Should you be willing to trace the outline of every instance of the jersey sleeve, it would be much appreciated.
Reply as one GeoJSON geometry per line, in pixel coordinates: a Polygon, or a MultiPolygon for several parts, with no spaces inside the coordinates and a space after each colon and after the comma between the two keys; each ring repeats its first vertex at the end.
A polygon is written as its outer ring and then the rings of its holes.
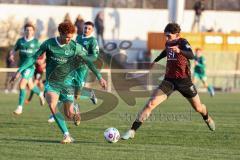
{"type": "Polygon", "coordinates": [[[46,50],[47,52],[47,45],[48,47],[46,40],[40,47],[37,51],[33,56],[33,57],[26,60],[18,70],[18,72],[21,72],[26,69],[32,65],[36,63],[38,57],[44,53],[46,50]]]}
{"type": "Polygon", "coordinates": [[[98,43],[96,39],[94,39],[90,47],[92,47],[90,49],[92,50],[92,54],[88,56],[92,56],[92,60],[95,61],[96,61],[99,55],[99,48],[98,43]]]}
{"type": "Polygon", "coordinates": [[[163,58],[167,56],[167,53],[165,48],[159,55],[160,56],[156,57],[156,60],[155,58],[154,62],[158,62],[159,61],[163,58]]]}
{"type": "Polygon", "coordinates": [[[190,45],[186,39],[183,39],[181,42],[180,47],[179,45],[179,49],[180,49],[182,54],[187,58],[190,59],[194,59],[194,55],[190,45]]]}

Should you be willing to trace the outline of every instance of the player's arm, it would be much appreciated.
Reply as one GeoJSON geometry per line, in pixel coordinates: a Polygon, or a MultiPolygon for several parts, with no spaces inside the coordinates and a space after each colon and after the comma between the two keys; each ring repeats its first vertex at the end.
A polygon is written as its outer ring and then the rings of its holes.
{"type": "Polygon", "coordinates": [[[79,50],[77,51],[80,56],[82,57],[89,69],[92,71],[99,81],[100,85],[105,89],[107,87],[106,82],[102,77],[102,75],[101,74],[93,63],[92,58],[87,55],[87,52],[82,46],[77,48],[79,50]]]}
{"type": "Polygon", "coordinates": [[[169,47],[172,51],[176,53],[181,54],[187,58],[188,59],[194,59],[194,55],[190,46],[188,42],[186,40],[183,45],[182,43],[179,47],[178,45],[169,47]]]}
{"type": "Polygon", "coordinates": [[[194,54],[192,50],[190,45],[187,40],[183,40],[181,45],[179,46],[180,52],[181,53],[188,59],[194,59],[194,54]]]}
{"type": "Polygon", "coordinates": [[[165,48],[158,56],[159,57],[156,57],[154,61],[150,64],[150,68],[152,68],[155,63],[156,63],[167,56],[167,53],[165,48]]]}
{"type": "Polygon", "coordinates": [[[9,60],[12,62],[14,62],[14,57],[16,53],[19,49],[19,47],[20,39],[18,39],[15,45],[14,46],[14,47],[10,52],[9,60]]]}

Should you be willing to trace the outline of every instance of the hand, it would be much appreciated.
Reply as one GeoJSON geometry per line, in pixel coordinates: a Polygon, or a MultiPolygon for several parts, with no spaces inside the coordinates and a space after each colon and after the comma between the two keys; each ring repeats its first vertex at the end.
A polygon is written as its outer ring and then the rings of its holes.
{"type": "Polygon", "coordinates": [[[181,50],[180,50],[178,46],[173,46],[169,47],[172,51],[176,53],[180,53],[181,50]]]}
{"type": "Polygon", "coordinates": [[[99,81],[99,85],[100,84],[102,88],[106,90],[107,88],[107,84],[106,79],[105,81],[102,77],[99,81]]]}
{"type": "Polygon", "coordinates": [[[9,82],[9,83],[13,83],[15,80],[19,78],[21,74],[19,73],[21,72],[16,72],[11,78],[9,82]]]}

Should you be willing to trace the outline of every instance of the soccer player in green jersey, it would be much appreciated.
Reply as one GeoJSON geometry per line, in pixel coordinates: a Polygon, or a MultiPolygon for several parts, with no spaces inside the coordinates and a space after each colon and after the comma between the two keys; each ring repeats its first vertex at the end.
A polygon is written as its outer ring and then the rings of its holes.
{"type": "MultiPolygon", "coordinates": [[[[97,40],[94,36],[93,34],[94,30],[94,25],[92,22],[88,21],[84,23],[83,34],[76,37],[76,42],[82,45],[87,51],[89,56],[92,56],[94,61],[96,61],[99,55],[99,48],[97,40]]],[[[81,93],[81,98],[86,97],[90,97],[90,98],[93,103],[93,104],[97,104],[97,99],[93,90],[90,92],[86,90],[83,89],[84,86],[88,76],[88,69],[86,65],[83,65],[76,70],[75,83],[76,84],[75,91],[75,96],[76,98],[79,94],[80,91],[81,93]]]]}
{"type": "MultiPolygon", "coordinates": [[[[96,61],[99,55],[99,48],[98,43],[96,39],[93,34],[94,30],[94,25],[92,22],[88,21],[84,23],[83,34],[77,36],[76,38],[76,42],[82,45],[86,50],[88,54],[88,56],[92,57],[92,61],[96,61]]],[[[75,89],[74,94],[75,99],[79,99],[78,98],[80,94],[80,98],[83,99],[90,98],[93,104],[97,104],[97,99],[95,94],[93,90],[89,91],[84,89],[85,83],[87,79],[88,75],[88,69],[87,65],[81,65],[76,71],[75,76],[74,74],[73,84],[75,89]]],[[[54,117],[51,115],[48,120],[49,123],[55,122],[54,117]]],[[[61,107],[61,102],[59,102],[58,106],[61,107]]],[[[78,108],[78,106],[74,106],[77,108],[78,108]]],[[[77,105],[79,104],[74,104],[77,105]]]]}
{"type": "Polygon", "coordinates": [[[64,139],[60,143],[72,143],[74,140],[70,135],[66,125],[65,119],[61,112],[57,112],[57,104],[60,96],[67,95],[61,99],[64,103],[63,107],[65,116],[70,120],[76,120],[76,116],[79,119],[80,113],[75,111],[73,105],[73,95],[74,90],[72,87],[72,77],[68,76],[70,74],[75,73],[75,69],[76,69],[81,65],[86,64],[93,72],[97,77],[101,86],[106,89],[106,82],[98,71],[92,62],[92,58],[87,56],[87,51],[79,44],[72,40],[73,35],[75,32],[75,27],[69,22],[64,22],[59,24],[58,29],[60,36],[46,40],[40,47],[32,59],[28,61],[16,72],[11,81],[13,81],[20,76],[20,72],[26,68],[34,63],[40,55],[46,52],[46,73],[45,92],[45,96],[50,109],[58,126],[64,135],[64,139]]]}
{"type": "MultiPolygon", "coordinates": [[[[32,59],[36,52],[39,48],[40,44],[38,40],[34,38],[35,29],[34,25],[30,23],[26,23],[24,26],[24,37],[18,39],[15,45],[13,50],[10,51],[10,58],[9,56],[10,61],[14,61],[14,55],[15,55],[17,51],[19,51],[19,55],[20,61],[19,67],[22,67],[23,64],[30,59],[32,59]]],[[[33,64],[21,71],[21,79],[19,85],[20,90],[18,106],[16,110],[12,113],[19,115],[22,113],[24,101],[26,96],[26,87],[28,84],[29,89],[40,97],[40,101],[41,105],[44,105],[44,98],[43,94],[35,84],[34,86],[33,80],[32,80],[35,68],[33,64]]]]}
{"type": "Polygon", "coordinates": [[[196,83],[197,79],[200,79],[203,84],[205,88],[207,88],[208,91],[211,96],[214,96],[215,94],[214,88],[210,85],[209,86],[207,82],[206,69],[206,61],[203,55],[202,54],[202,49],[200,48],[196,48],[195,52],[194,63],[194,70],[193,79],[193,83],[196,83]]]}

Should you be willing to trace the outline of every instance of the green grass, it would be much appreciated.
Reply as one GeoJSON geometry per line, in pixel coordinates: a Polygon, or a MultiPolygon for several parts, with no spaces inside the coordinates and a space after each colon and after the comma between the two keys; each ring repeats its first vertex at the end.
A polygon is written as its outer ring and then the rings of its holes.
{"type": "MultiPolygon", "coordinates": [[[[145,103],[147,98],[137,99],[137,105],[132,107],[128,105],[120,99],[117,107],[112,112],[92,120],[82,122],[80,126],[76,127],[70,121],[68,124],[71,134],[77,141],[73,144],[63,145],[58,142],[63,138],[56,124],[48,124],[47,121],[49,114],[49,109],[46,107],[40,107],[36,96],[32,103],[24,107],[24,113],[20,116],[13,116],[12,111],[16,108],[17,100],[17,96],[12,94],[6,95],[0,93],[0,159],[35,159],[54,159],[58,160],[62,159],[117,160],[115,159],[132,160],[163,160],[167,159],[172,160],[201,160],[205,159],[209,160],[213,159],[220,160],[240,159],[240,102],[239,100],[240,94],[217,94],[213,99],[206,94],[200,94],[202,100],[207,106],[216,123],[216,132],[209,131],[207,127],[199,115],[189,108],[191,107],[184,98],[178,94],[174,94],[158,108],[153,112],[150,118],[139,130],[136,135],[135,139],[127,141],[120,141],[115,144],[111,144],[106,142],[103,137],[103,133],[105,129],[112,126],[118,128],[121,134],[128,129],[134,119],[136,114],[145,103]]],[[[96,108],[89,101],[84,100],[81,105],[83,110],[90,110],[96,108]]]]}

